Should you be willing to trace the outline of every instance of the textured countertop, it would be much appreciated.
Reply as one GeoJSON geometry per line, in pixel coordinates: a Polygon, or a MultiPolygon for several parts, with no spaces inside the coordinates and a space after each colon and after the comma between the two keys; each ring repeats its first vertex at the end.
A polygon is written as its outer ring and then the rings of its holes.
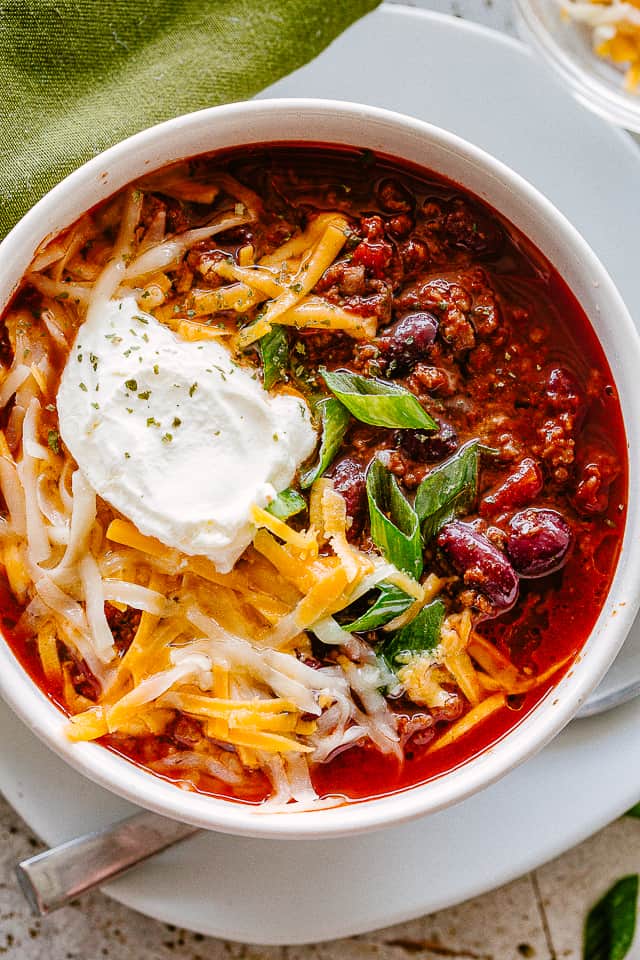
{"type": "MultiPolygon", "coordinates": [[[[33,920],[16,885],[13,872],[14,864],[39,849],[39,843],[16,813],[0,797],[0,955],[11,960],[166,960],[221,960],[225,957],[252,960],[404,960],[434,960],[450,956],[463,960],[518,960],[522,958],[577,960],[581,955],[581,931],[587,909],[621,874],[637,871],[640,860],[640,819],[623,818],[567,854],[524,877],[489,894],[439,913],[370,934],[317,946],[260,948],[214,940],[150,920],[96,893],[42,921],[33,920]]],[[[510,0],[423,0],[419,5],[481,22],[494,28],[514,33],[510,0]]],[[[630,960],[640,955],[632,951],[630,960]]]]}

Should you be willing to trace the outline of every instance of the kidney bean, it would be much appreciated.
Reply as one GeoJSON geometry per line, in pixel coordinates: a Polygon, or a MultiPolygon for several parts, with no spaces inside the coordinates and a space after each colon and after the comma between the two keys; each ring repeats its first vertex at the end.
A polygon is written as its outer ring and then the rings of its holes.
{"type": "Polygon", "coordinates": [[[555,510],[530,508],[513,515],[509,525],[509,534],[506,545],[506,551],[514,567],[521,577],[531,578],[541,577],[556,571],[566,563],[573,538],[571,528],[563,516],[555,510]]]}
{"type": "Polygon", "coordinates": [[[443,526],[438,536],[438,544],[444,551],[457,571],[462,575],[465,584],[476,589],[485,596],[497,612],[503,612],[513,606],[518,596],[519,588],[518,578],[509,559],[471,526],[461,521],[453,521],[443,526]]]}
{"type": "Polygon", "coordinates": [[[438,332],[438,319],[431,313],[427,311],[420,311],[407,314],[395,323],[379,340],[379,345],[382,352],[390,361],[394,361],[396,367],[412,366],[429,354],[438,332]]]}
{"type": "Polygon", "coordinates": [[[420,462],[436,462],[454,453],[458,446],[458,437],[454,428],[445,421],[439,421],[439,428],[437,432],[431,431],[406,429],[398,432],[398,438],[402,452],[411,459],[420,462]]]}
{"type": "Polygon", "coordinates": [[[361,530],[365,519],[367,506],[365,473],[361,463],[351,458],[344,458],[334,465],[330,473],[335,490],[345,498],[347,515],[351,518],[352,522],[348,532],[349,538],[355,537],[361,530]]]}
{"type": "Polygon", "coordinates": [[[541,491],[543,487],[543,477],[538,463],[531,458],[524,458],[500,486],[491,493],[484,496],[480,504],[480,515],[485,516],[491,516],[516,507],[520,507],[530,504],[541,491]]]}

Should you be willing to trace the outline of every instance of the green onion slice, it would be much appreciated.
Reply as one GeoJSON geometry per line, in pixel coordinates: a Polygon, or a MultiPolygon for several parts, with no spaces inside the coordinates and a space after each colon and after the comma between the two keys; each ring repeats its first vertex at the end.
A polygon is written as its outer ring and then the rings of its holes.
{"type": "Polygon", "coordinates": [[[414,656],[433,651],[439,643],[441,628],[445,613],[444,603],[439,599],[435,599],[430,604],[426,605],[412,621],[394,633],[380,648],[379,653],[384,659],[389,669],[395,672],[404,665],[414,656]]]}
{"type": "Polygon", "coordinates": [[[438,424],[422,407],[416,397],[404,387],[384,380],[364,377],[346,370],[330,371],[320,366],[320,372],[327,386],[356,419],[367,424],[392,428],[412,428],[430,430],[438,430],[438,424]]]}
{"type": "Polygon", "coordinates": [[[425,545],[434,537],[443,525],[458,515],[468,512],[477,498],[478,478],[479,441],[475,440],[462,446],[454,455],[431,471],[419,486],[416,496],[414,506],[422,528],[423,541],[425,545]]]}
{"type": "Polygon", "coordinates": [[[283,326],[275,324],[272,329],[259,340],[259,347],[263,365],[263,376],[264,388],[268,390],[277,382],[285,378],[289,363],[289,345],[287,329],[283,326]]]}
{"type": "Polygon", "coordinates": [[[366,485],[370,517],[371,537],[385,558],[418,581],[423,569],[423,561],[419,519],[415,511],[401,491],[394,476],[377,457],[372,461],[367,472],[366,485]]]}
{"type": "Polygon", "coordinates": [[[363,632],[376,629],[385,625],[405,611],[413,604],[415,599],[393,584],[384,581],[376,585],[379,595],[375,601],[363,615],[350,623],[342,624],[343,629],[349,632],[363,632]]]}
{"type": "Polygon", "coordinates": [[[279,519],[284,521],[306,509],[307,504],[303,496],[295,490],[289,488],[280,492],[274,500],[266,507],[266,511],[270,513],[279,519]]]}
{"type": "Polygon", "coordinates": [[[301,475],[300,482],[301,489],[306,489],[328,469],[340,447],[348,426],[350,418],[349,412],[337,399],[330,397],[319,401],[315,407],[320,416],[322,425],[322,437],[318,461],[315,465],[301,475]]]}

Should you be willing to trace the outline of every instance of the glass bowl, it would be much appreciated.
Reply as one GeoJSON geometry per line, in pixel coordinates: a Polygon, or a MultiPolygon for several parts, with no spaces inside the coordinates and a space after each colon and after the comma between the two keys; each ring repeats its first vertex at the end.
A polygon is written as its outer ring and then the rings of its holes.
{"type": "Polygon", "coordinates": [[[640,133],[640,90],[634,94],[624,89],[624,72],[605,59],[596,55],[592,48],[592,32],[590,28],[564,18],[559,0],[515,0],[520,34],[548,63],[570,88],[576,98],[584,105],[611,122],[635,132],[640,133]]]}

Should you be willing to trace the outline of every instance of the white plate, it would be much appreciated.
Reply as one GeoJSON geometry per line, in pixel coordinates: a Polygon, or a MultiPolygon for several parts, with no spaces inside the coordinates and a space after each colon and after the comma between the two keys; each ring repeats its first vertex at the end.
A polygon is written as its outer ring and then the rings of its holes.
{"type": "MultiPolygon", "coordinates": [[[[294,943],[318,941],[361,932],[436,910],[499,885],[565,850],[622,812],[640,797],[637,726],[640,722],[640,700],[601,718],[574,723],[541,754],[487,790],[456,807],[408,825],[357,838],[328,841],[258,841],[211,834],[197,836],[108,886],[108,892],[125,904],[165,922],[233,940],[258,943],[294,943]]],[[[271,88],[268,95],[326,96],[366,102],[413,114],[446,127],[488,149],[535,183],[573,220],[605,262],[632,310],[640,317],[640,294],[633,238],[637,237],[640,167],[632,141],[581,109],[516,42],[472,24],[400,7],[383,7],[350,29],[313,63],[271,88]]],[[[134,809],[76,774],[39,743],[4,705],[0,705],[3,751],[0,755],[0,788],[37,834],[50,844],[109,823],[134,809]]]]}

